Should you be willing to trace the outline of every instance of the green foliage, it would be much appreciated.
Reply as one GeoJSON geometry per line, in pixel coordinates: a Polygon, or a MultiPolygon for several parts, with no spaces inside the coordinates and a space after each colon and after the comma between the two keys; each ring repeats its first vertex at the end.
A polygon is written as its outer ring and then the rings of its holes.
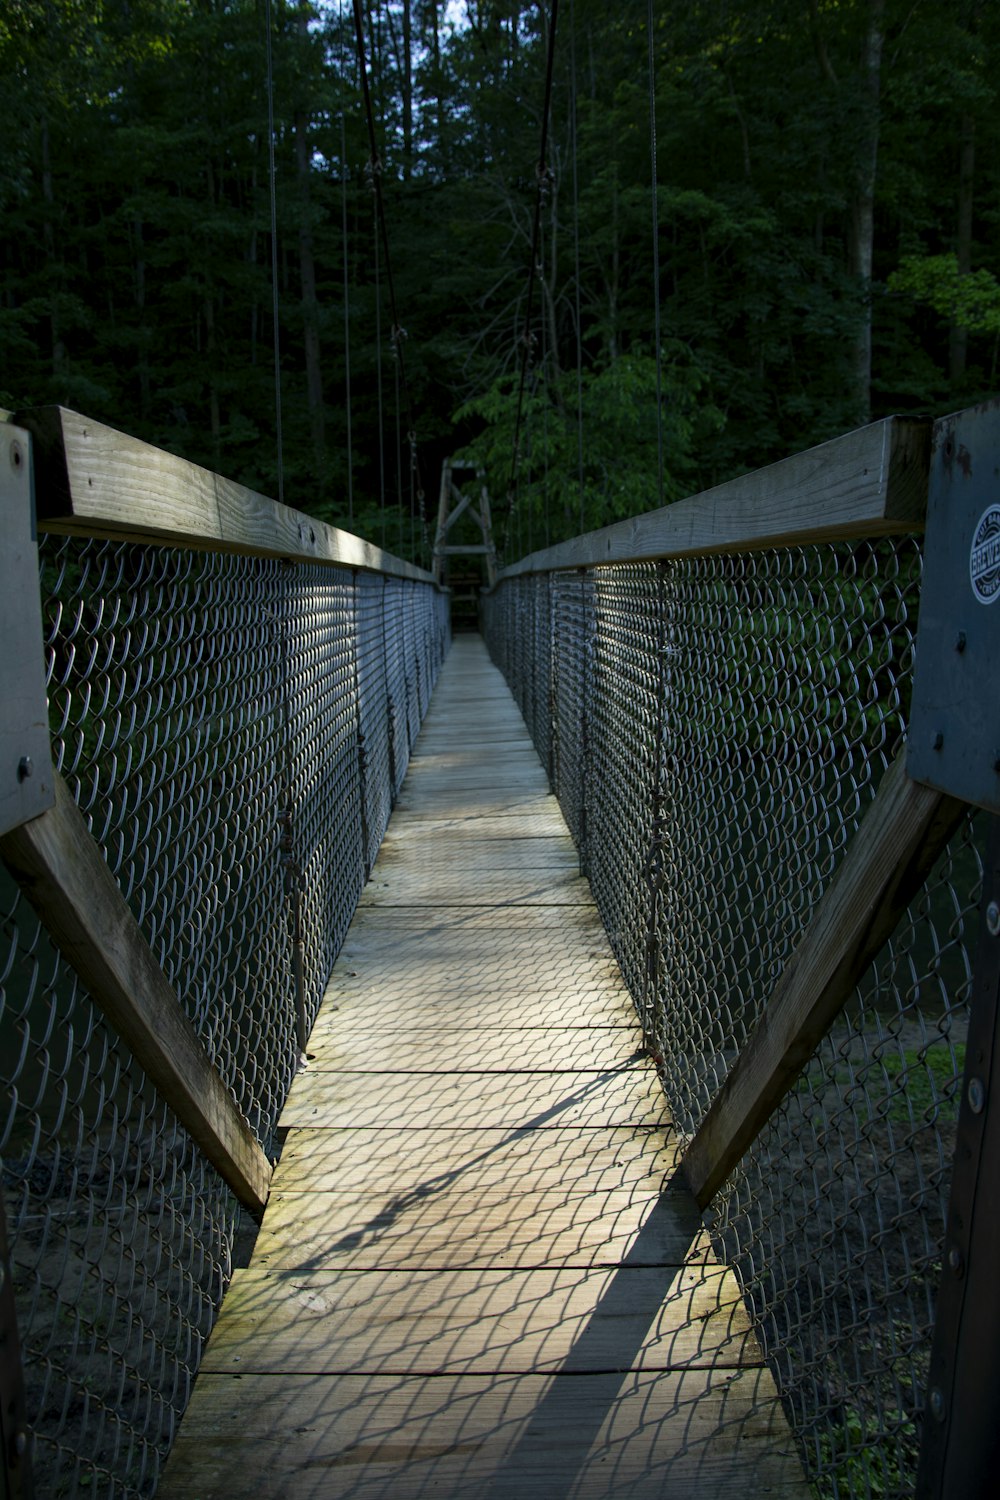
{"type": "MultiPolygon", "coordinates": [[[[859,418],[853,345],[871,318],[873,412],[950,409],[988,393],[1000,344],[1000,111],[996,110],[1000,9],[951,10],[887,0],[879,109],[872,288],[862,285],[850,251],[872,108],[859,62],[871,8],[859,0],[816,7],[752,0],[742,6],[659,3],[654,20],[660,283],[654,288],[645,14],[577,0],[573,38],[564,12],[557,44],[549,151],[552,180],[544,203],[518,506],[522,529],[543,537],[592,526],[659,502],[652,367],[654,298],[659,293],[664,363],[664,499],[712,484],[843,431],[859,418]],[[959,163],[968,140],[975,146],[963,257],[977,269],[958,274],[959,163]],[[582,362],[583,487],[577,450],[577,358],[582,362]],[[950,328],[965,331],[964,368],[955,374],[950,328]]],[[[60,400],[269,492],[277,490],[263,13],[259,0],[11,1],[0,19],[0,122],[6,146],[0,177],[0,402],[11,408],[60,400]]],[[[534,7],[411,5],[412,66],[405,65],[403,0],[376,0],[368,37],[396,290],[429,505],[441,457],[464,449],[485,465],[501,509],[507,495],[515,379],[531,238],[545,53],[544,16],[534,7]]],[[[404,490],[403,534],[409,533],[407,454],[397,457],[395,399],[384,264],[376,281],[366,130],[358,103],[349,7],[273,0],[278,277],[286,497],[341,521],[348,513],[344,269],[350,343],[354,511],[376,536],[399,531],[395,495],[404,490]],[[377,299],[381,298],[382,349],[375,347],[377,299]],[[341,239],[342,190],[350,234],[341,239]]]]}
{"type": "MultiPolygon", "coordinates": [[[[678,346],[664,365],[661,417],[664,452],[663,496],[659,492],[656,362],[651,355],[625,354],[600,369],[583,371],[578,392],[576,371],[562,371],[550,385],[538,381],[525,395],[515,504],[523,516],[529,516],[536,536],[557,540],[647,510],[685,494],[693,476],[692,445],[695,431],[721,425],[721,413],[698,399],[702,380],[678,346]],[[580,443],[581,419],[583,432],[582,465],[580,443]]],[[[468,402],[458,414],[459,420],[482,419],[483,429],[460,457],[483,471],[496,501],[507,495],[516,425],[518,384],[515,377],[501,377],[483,397],[468,402]]]]}
{"type": "Polygon", "coordinates": [[[1000,335],[1000,283],[992,272],[984,268],[964,273],[959,271],[957,255],[949,253],[933,256],[906,256],[897,270],[889,275],[887,286],[889,291],[904,294],[928,306],[957,326],[970,332],[1000,335]]]}
{"type": "Polygon", "coordinates": [[[874,1414],[849,1407],[844,1411],[841,1423],[819,1437],[821,1471],[812,1488],[818,1500],[840,1500],[844,1497],[869,1497],[873,1500],[888,1500],[910,1493],[912,1478],[908,1467],[900,1464],[900,1444],[913,1451],[916,1443],[916,1429],[912,1419],[899,1410],[889,1410],[884,1415],[884,1426],[879,1424],[874,1414]],[[886,1428],[890,1428],[897,1441],[887,1442],[886,1428]]]}
{"type": "Polygon", "coordinates": [[[940,1116],[952,1122],[957,1119],[959,1094],[965,1059],[965,1044],[955,1044],[953,1057],[951,1048],[939,1045],[919,1049],[907,1049],[903,1054],[889,1053],[881,1060],[891,1081],[900,1081],[902,1091],[891,1097],[888,1117],[896,1123],[931,1121],[940,1116]]]}

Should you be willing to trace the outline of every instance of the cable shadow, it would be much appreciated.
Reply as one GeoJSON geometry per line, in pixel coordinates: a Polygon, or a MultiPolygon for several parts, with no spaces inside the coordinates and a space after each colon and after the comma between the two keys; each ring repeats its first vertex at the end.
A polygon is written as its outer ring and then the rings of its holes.
{"type": "Polygon", "coordinates": [[[321,1257],[313,1257],[304,1261],[296,1268],[299,1273],[320,1268],[332,1253],[354,1252],[366,1244],[374,1244],[409,1211],[451,1187],[468,1172],[502,1151],[509,1144],[551,1124],[566,1110],[580,1103],[604,1086],[609,1079],[627,1072],[645,1055],[640,1047],[630,1057],[614,1067],[593,1075],[589,1081],[548,1108],[507,1132],[499,1139],[458,1166],[429,1178],[387,1203],[357,1229],[324,1247],[321,1257]]]}

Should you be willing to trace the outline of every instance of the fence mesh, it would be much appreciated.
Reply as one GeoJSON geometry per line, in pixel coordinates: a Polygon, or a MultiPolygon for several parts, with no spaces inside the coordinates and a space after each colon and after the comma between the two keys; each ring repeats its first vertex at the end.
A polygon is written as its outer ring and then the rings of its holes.
{"type": "MultiPolygon", "coordinates": [[[[691,1137],[759,1019],[778,977],[840,861],[905,733],[921,570],[917,541],[897,539],[601,568],[503,582],[486,603],[485,627],[493,656],[508,677],[543,757],[551,750],[552,780],[659,1067],[679,1135],[691,1137]],[[547,599],[548,622],[538,628],[538,598],[547,599]]],[[[820,1496],[909,1496],[914,1482],[967,1022],[968,993],[982,865],[973,824],[952,845],[779,1113],[714,1200],[707,1220],[716,1244],[740,1279],[820,1496]]]]}
{"type": "MultiPolygon", "coordinates": [[[[409,742],[447,647],[447,600],[426,584],[339,569],[149,546],[49,537],[40,546],[53,753],[150,945],[236,1102],[267,1150],[298,1060],[292,944],[295,899],[300,900],[307,1014],[315,1011],[406,767],[409,742]],[[410,626],[415,642],[405,659],[402,632],[410,626]]],[[[0,1067],[8,1101],[0,1125],[4,1201],[24,1367],[36,1489],[41,1496],[151,1496],[230,1273],[240,1222],[240,1209],[61,958],[1,864],[0,1067]]]]}

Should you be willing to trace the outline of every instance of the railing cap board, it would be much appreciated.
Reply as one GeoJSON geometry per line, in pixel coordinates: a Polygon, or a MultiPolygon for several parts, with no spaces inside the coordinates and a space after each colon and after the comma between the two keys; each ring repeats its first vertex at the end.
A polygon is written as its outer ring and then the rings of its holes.
{"type": "Polygon", "coordinates": [[[741,552],[843,539],[855,540],[921,530],[925,517],[930,447],[930,422],[924,419],[889,417],[689,498],[531,554],[501,571],[499,581],[522,574],[725,552],[741,552]]]}
{"type": "Polygon", "coordinates": [[[34,435],[38,529],[61,534],[83,535],[343,565],[433,584],[432,574],[353,535],[288,507],[191,462],[59,406],[25,409],[15,419],[34,435]]]}

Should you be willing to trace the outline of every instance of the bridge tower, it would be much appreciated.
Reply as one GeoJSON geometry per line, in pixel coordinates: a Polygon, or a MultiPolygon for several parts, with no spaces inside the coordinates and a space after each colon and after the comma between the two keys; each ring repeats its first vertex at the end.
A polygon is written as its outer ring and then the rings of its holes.
{"type": "Polygon", "coordinates": [[[478,614],[478,593],[484,579],[479,566],[470,566],[471,559],[482,557],[485,564],[485,583],[492,588],[497,576],[497,562],[493,536],[489,494],[481,471],[446,458],[442,465],[438,519],[433,552],[432,570],[439,584],[448,584],[453,590],[453,614],[460,619],[465,613],[478,614]],[[476,524],[479,540],[467,541],[455,537],[449,542],[449,534],[460,518],[466,515],[476,524]],[[451,558],[470,560],[464,568],[453,566],[451,558]],[[464,492],[456,481],[456,475],[461,477],[465,486],[464,492]]]}

